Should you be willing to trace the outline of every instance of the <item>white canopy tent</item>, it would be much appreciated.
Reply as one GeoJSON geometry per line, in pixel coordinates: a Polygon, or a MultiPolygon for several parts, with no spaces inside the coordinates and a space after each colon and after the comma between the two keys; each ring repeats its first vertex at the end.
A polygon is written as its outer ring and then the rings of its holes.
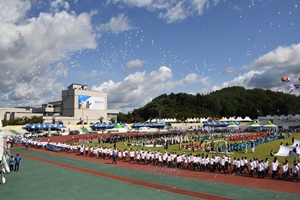
{"type": "Polygon", "coordinates": [[[226,127],[231,128],[236,128],[240,126],[237,125],[233,122],[232,122],[226,127]]]}
{"type": "Polygon", "coordinates": [[[261,127],[263,125],[257,124],[259,123],[255,121],[249,126],[252,127],[261,127]]]}
{"type": "Polygon", "coordinates": [[[240,122],[243,121],[243,118],[239,116],[236,118],[236,121],[240,122]]]}
{"type": "Polygon", "coordinates": [[[269,120],[267,124],[262,127],[267,128],[274,128],[278,126],[275,125],[270,121],[269,120]]]}
{"type": "Polygon", "coordinates": [[[235,121],[237,120],[233,117],[231,117],[227,120],[230,121],[235,121]]]}
{"type": "Polygon", "coordinates": [[[221,122],[225,121],[225,122],[229,120],[225,117],[223,117],[218,121],[223,121],[221,122]]]}
{"type": "Polygon", "coordinates": [[[246,122],[247,121],[249,122],[254,121],[248,116],[246,116],[246,117],[242,120],[246,122]]]}

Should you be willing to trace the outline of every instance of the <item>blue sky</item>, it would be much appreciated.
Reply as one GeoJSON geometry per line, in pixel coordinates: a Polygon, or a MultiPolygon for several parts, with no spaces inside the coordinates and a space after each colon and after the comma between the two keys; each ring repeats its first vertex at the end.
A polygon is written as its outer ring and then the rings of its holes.
{"type": "MultiPolygon", "coordinates": [[[[0,0],[0,68],[2,72],[0,76],[0,107],[29,106],[38,107],[50,101],[61,100],[61,91],[73,83],[87,84],[89,89],[108,92],[108,109],[117,109],[123,112],[127,112],[144,105],[159,95],[182,92],[193,94],[199,93],[204,94],[230,86],[242,86],[246,88],[259,88],[288,92],[289,84],[299,84],[300,71],[300,17],[300,0],[278,0],[274,1],[262,0],[168,0],[84,0],[55,0],[51,1],[39,0],[0,0]],[[289,76],[292,80],[288,83],[280,82],[281,76],[289,76]]],[[[299,95],[297,90],[292,94],[299,95]]]]}

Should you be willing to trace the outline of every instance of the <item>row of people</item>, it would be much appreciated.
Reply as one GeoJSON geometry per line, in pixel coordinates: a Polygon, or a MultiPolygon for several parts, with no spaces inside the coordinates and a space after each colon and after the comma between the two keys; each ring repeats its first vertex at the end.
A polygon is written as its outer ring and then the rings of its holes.
{"type": "MultiPolygon", "coordinates": [[[[141,149],[142,150],[125,149],[123,150],[110,147],[100,146],[99,147],[95,146],[70,144],[66,143],[50,143],[53,145],[61,146],[60,151],[74,152],[86,156],[105,159],[110,157],[116,165],[116,160],[123,161],[129,160],[130,163],[145,164],[150,164],[160,166],[176,167],[182,169],[189,169],[194,170],[215,172],[239,175],[247,175],[252,176],[256,175],[262,178],[269,175],[271,170],[271,176],[274,180],[278,175],[281,170],[281,179],[287,180],[290,174],[293,174],[293,180],[298,181],[298,174],[300,166],[299,162],[295,161],[290,169],[287,159],[281,166],[276,158],[270,163],[268,157],[264,160],[256,158],[251,159],[248,161],[247,157],[238,158],[234,157],[232,160],[230,155],[219,156],[218,154],[213,154],[212,156],[201,154],[188,154],[184,153],[178,154],[175,152],[164,152],[147,150],[141,149]]],[[[32,141],[31,146],[38,147],[42,147],[46,148],[45,143],[41,146],[36,141],[32,141]]]]}

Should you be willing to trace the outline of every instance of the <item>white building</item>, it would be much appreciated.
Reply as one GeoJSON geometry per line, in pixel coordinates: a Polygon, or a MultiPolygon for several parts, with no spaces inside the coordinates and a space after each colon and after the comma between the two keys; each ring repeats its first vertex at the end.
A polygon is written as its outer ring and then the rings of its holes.
{"type": "Polygon", "coordinates": [[[93,123],[99,122],[99,118],[102,117],[104,122],[108,122],[112,118],[117,118],[118,110],[107,110],[107,93],[103,92],[95,91],[88,90],[87,85],[77,84],[74,83],[69,86],[67,90],[62,90],[62,97],[60,101],[50,102],[46,104],[43,104],[41,108],[0,108],[0,117],[7,120],[14,119],[18,117],[42,116],[45,123],[52,123],[54,119],[56,122],[60,121],[67,125],[68,124],[75,124],[81,121],[88,124],[93,123]]]}

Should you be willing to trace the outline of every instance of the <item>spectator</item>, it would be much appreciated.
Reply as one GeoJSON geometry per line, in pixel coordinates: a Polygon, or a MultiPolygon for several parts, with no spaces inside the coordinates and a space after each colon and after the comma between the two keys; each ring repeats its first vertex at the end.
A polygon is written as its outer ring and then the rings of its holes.
{"type": "Polygon", "coordinates": [[[21,159],[21,158],[18,153],[17,156],[15,158],[15,171],[18,171],[19,170],[19,166],[21,159]]]}
{"type": "Polygon", "coordinates": [[[14,170],[14,158],[12,155],[9,160],[9,167],[11,172],[15,171],[14,170]]]}
{"type": "Polygon", "coordinates": [[[296,161],[295,160],[291,169],[291,171],[293,175],[293,180],[294,182],[298,182],[298,178],[299,166],[298,166],[296,161]]]}

